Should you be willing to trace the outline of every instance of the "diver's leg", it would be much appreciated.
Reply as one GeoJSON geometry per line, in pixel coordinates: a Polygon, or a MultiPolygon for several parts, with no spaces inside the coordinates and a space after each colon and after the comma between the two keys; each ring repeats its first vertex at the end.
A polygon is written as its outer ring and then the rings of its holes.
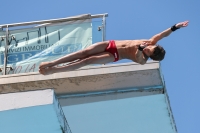
{"type": "Polygon", "coordinates": [[[78,61],[65,66],[59,67],[50,67],[46,69],[40,69],[39,72],[44,75],[59,72],[71,71],[82,67],[87,65],[94,64],[104,64],[109,63],[114,61],[114,57],[111,53],[107,52],[105,52],[95,55],[93,55],[91,56],[78,61]]]}
{"type": "Polygon", "coordinates": [[[50,67],[63,63],[74,61],[80,59],[80,60],[90,56],[93,55],[98,54],[104,52],[109,43],[108,41],[103,41],[105,42],[99,42],[92,45],[87,48],[80,51],[78,51],[73,53],[60,58],[49,62],[43,62],[40,64],[39,69],[43,69],[49,67],[50,67]]]}

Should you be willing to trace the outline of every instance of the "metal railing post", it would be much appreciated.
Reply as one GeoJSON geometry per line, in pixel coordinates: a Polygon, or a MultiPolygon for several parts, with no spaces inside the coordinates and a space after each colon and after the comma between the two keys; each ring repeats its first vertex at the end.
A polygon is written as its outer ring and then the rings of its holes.
{"type": "Polygon", "coordinates": [[[102,24],[102,28],[103,26],[102,31],[103,29],[102,34],[102,41],[105,41],[106,39],[106,17],[107,15],[106,14],[104,15],[103,16],[102,22],[103,20],[102,24]]]}
{"type": "Polygon", "coordinates": [[[8,42],[9,44],[8,38],[9,40],[9,35],[8,30],[9,32],[8,27],[8,26],[7,24],[6,31],[6,41],[5,46],[4,59],[4,64],[3,75],[6,75],[6,70],[7,66],[6,68],[7,64],[7,60],[8,46],[9,45],[8,42]]]}

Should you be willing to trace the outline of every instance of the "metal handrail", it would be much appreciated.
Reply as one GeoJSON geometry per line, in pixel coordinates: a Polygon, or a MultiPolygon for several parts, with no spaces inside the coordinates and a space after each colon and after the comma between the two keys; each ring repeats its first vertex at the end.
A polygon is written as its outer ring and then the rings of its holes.
{"type": "Polygon", "coordinates": [[[18,23],[8,24],[4,24],[0,25],[0,28],[13,27],[20,26],[24,26],[36,24],[52,23],[64,22],[68,21],[81,20],[85,19],[96,18],[106,17],[109,15],[106,13],[104,14],[98,14],[94,15],[86,14],[75,16],[64,18],[55,19],[45,20],[38,21],[24,22],[18,23]]]}

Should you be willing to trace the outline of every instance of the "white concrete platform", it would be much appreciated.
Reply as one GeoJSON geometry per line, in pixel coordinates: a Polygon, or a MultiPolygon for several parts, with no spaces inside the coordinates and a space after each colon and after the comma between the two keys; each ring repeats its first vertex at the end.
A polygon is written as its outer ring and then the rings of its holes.
{"type": "Polygon", "coordinates": [[[10,75],[0,76],[0,94],[6,93],[26,91],[35,90],[39,90],[47,88],[54,88],[56,94],[60,95],[67,94],[71,94],[84,93],[101,91],[116,90],[127,88],[135,88],[135,90],[145,91],[153,91],[157,90],[161,92],[164,87],[161,74],[160,73],[160,66],[159,62],[148,62],[147,64],[143,65],[138,64],[134,63],[130,63],[111,65],[106,65],[90,67],[80,69],[73,71],[58,73],[53,74],[44,76],[38,73],[34,73],[16,74],[10,75]],[[155,89],[155,87],[160,87],[160,89],[155,89]]]}

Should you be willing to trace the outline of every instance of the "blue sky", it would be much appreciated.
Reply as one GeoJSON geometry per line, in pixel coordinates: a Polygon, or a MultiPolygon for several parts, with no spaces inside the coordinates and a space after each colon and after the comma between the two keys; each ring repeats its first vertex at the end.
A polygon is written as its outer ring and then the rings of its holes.
{"type": "Polygon", "coordinates": [[[5,1],[1,3],[1,9],[0,7],[1,17],[0,24],[49,19],[59,18],[88,13],[94,14],[107,13],[110,15],[107,19],[107,32],[106,40],[115,39],[115,40],[138,39],[147,39],[171,26],[176,23],[187,20],[190,20],[189,26],[172,33],[169,37],[165,38],[158,43],[164,47],[166,51],[166,58],[161,62],[162,70],[165,80],[171,104],[177,127],[179,133],[198,133],[200,129],[199,125],[200,121],[200,108],[199,104],[200,98],[199,94],[200,90],[199,86],[200,78],[199,73],[200,63],[199,59],[200,55],[200,25],[200,18],[199,14],[200,10],[199,6],[200,2],[199,0],[179,0],[175,1],[171,0],[166,1],[164,0],[124,0],[122,1],[106,0],[97,1],[93,0],[86,0],[82,1],[78,0],[61,0],[57,1],[47,0],[38,1],[40,0],[30,1],[20,0],[16,1],[5,1]]]}

